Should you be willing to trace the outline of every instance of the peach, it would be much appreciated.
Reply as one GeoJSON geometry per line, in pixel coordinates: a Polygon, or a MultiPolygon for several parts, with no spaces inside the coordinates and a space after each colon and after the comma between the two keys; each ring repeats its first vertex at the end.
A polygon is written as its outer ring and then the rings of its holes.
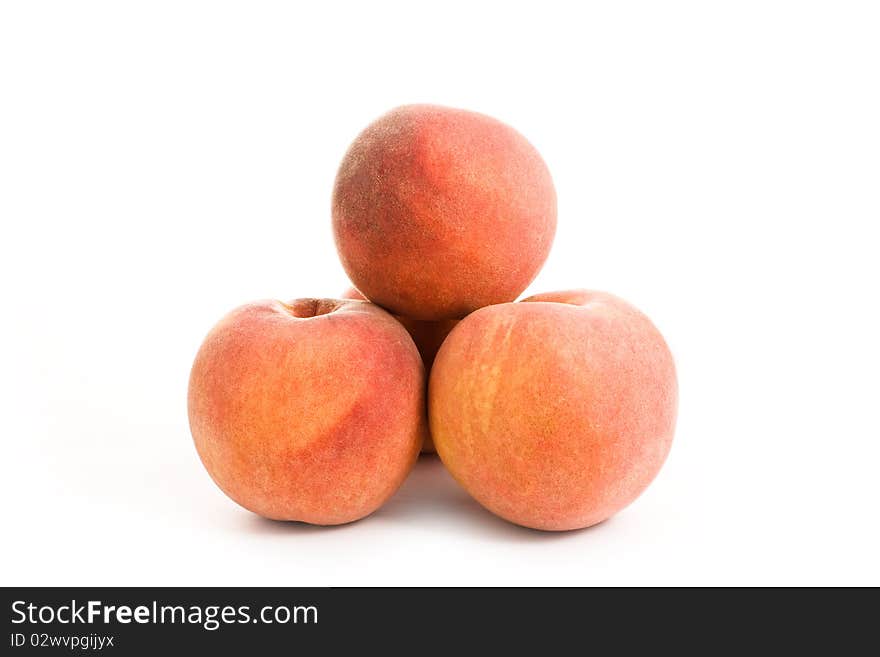
{"type": "Polygon", "coordinates": [[[463,319],[446,339],[434,362],[429,385],[429,419],[436,449],[449,471],[476,500],[500,517],[524,526],[544,530],[570,530],[600,523],[632,502],[654,479],[670,450],[677,410],[677,382],[673,359],[662,336],[647,317],[622,300],[606,293],[581,290],[537,295],[520,302],[488,306],[463,319]]]}
{"type": "Polygon", "coordinates": [[[333,232],[342,264],[355,286],[374,302],[399,315],[419,320],[458,319],[483,306],[514,300],[534,278],[548,255],[556,228],[556,196],[550,173],[536,149],[519,132],[495,119],[474,112],[431,105],[410,105],[396,108],[370,125],[356,138],[343,159],[335,181],[332,203],[333,232]]]}
{"type": "MultiPolygon", "coordinates": [[[[437,352],[445,338],[456,324],[458,320],[443,320],[435,321],[415,320],[407,317],[395,316],[398,321],[406,328],[416,345],[422,358],[426,371],[429,372],[437,352]]],[[[348,299],[367,300],[365,296],[353,286],[343,292],[342,299],[348,299]]],[[[434,453],[435,449],[429,432],[422,447],[422,453],[434,453]]]]}
{"type": "Polygon", "coordinates": [[[188,399],[190,426],[199,456],[211,477],[226,494],[243,507],[267,518],[330,525],[358,520],[374,511],[395,492],[413,466],[426,433],[424,368],[419,353],[405,329],[389,314],[370,302],[326,299],[299,299],[288,304],[270,300],[243,305],[223,318],[209,333],[197,354],[191,373],[188,399]]]}

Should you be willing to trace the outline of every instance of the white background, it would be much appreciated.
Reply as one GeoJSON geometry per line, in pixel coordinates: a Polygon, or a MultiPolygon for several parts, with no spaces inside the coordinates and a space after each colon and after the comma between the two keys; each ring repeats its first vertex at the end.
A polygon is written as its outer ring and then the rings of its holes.
{"type": "Polygon", "coordinates": [[[880,266],[880,10],[869,2],[368,3],[4,2],[0,8],[0,313],[0,488],[3,529],[0,581],[7,585],[678,584],[880,584],[880,412],[880,266]],[[357,132],[382,112],[408,102],[435,102],[490,113],[518,128],[540,149],[554,175],[559,197],[559,226],[554,250],[529,293],[581,286],[609,290],[642,307],[665,333],[678,362],[681,394],[679,424],[671,456],[658,479],[637,502],[608,522],[586,531],[550,534],[521,529],[490,516],[452,482],[436,459],[423,460],[395,498],[369,519],[333,530],[265,521],[237,507],[216,489],[199,463],[188,432],[185,399],[189,367],[204,334],[227,310],[254,298],[338,295],[347,285],[333,247],[328,200],[338,161],[357,132]]]}

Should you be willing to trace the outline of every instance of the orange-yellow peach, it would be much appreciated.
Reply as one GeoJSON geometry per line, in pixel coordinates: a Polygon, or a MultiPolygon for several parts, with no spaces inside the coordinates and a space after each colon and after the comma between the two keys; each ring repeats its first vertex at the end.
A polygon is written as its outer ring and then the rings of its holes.
{"type": "Polygon", "coordinates": [[[673,359],[662,336],[646,316],[622,300],[606,293],[580,290],[537,295],[520,302],[488,306],[466,317],[447,337],[434,362],[429,385],[429,419],[436,449],[450,472],[477,501],[500,517],[524,526],[544,530],[570,530],[600,523],[632,502],[656,476],[671,447],[677,408],[677,382],[673,359]]]}
{"type": "Polygon", "coordinates": [[[263,301],[245,305],[231,312],[211,330],[197,354],[191,373],[188,400],[190,426],[198,453],[209,474],[225,493],[243,507],[267,518],[330,525],[354,521],[373,512],[394,493],[410,471],[426,434],[424,366],[408,333],[391,315],[372,303],[352,300],[300,299],[292,302],[263,301]]]}
{"type": "MultiPolygon", "coordinates": [[[[445,338],[456,324],[458,320],[440,320],[436,321],[416,320],[407,317],[395,316],[398,320],[410,334],[418,349],[424,363],[426,372],[430,372],[436,354],[445,338]]],[[[353,286],[343,293],[342,298],[349,299],[367,300],[365,296],[353,286]]],[[[435,449],[429,432],[422,447],[422,453],[434,453],[435,449]]]]}
{"type": "Polygon", "coordinates": [[[514,300],[534,278],[547,257],[556,229],[556,195],[548,168],[535,148],[517,131],[494,118],[469,111],[430,105],[408,105],[393,110],[372,123],[356,138],[343,159],[335,181],[332,203],[333,232],[342,264],[355,286],[374,302],[399,315],[420,320],[458,319],[483,306],[514,300]]]}

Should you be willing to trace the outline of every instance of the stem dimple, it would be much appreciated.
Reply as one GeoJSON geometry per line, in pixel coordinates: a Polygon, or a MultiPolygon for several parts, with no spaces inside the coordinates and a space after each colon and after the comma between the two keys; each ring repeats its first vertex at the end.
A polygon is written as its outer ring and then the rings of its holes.
{"type": "Polygon", "coordinates": [[[341,303],[339,300],[331,299],[307,298],[301,298],[288,303],[282,303],[289,313],[295,317],[305,319],[316,317],[331,313],[338,308],[341,303]]]}

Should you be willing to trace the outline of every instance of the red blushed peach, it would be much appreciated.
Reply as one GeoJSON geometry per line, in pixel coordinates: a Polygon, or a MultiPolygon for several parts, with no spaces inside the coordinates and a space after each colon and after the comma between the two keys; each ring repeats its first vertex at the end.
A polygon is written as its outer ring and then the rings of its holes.
{"type": "MultiPolygon", "coordinates": [[[[430,372],[436,354],[446,337],[458,322],[454,320],[443,320],[435,321],[415,320],[407,317],[395,316],[398,321],[406,328],[416,345],[424,363],[426,372],[430,372]]],[[[346,299],[367,300],[365,296],[353,286],[343,293],[342,298],[346,299]]],[[[435,449],[429,432],[422,447],[422,453],[434,453],[435,449]]]]}
{"type": "Polygon", "coordinates": [[[534,278],[548,255],[556,228],[556,196],[550,173],[536,149],[514,129],[490,117],[473,112],[430,105],[411,105],[396,108],[367,127],[355,140],[342,161],[334,186],[332,208],[334,236],[341,261],[353,284],[372,301],[401,316],[419,320],[458,319],[485,305],[514,300],[534,278]]]}
{"type": "Polygon", "coordinates": [[[211,330],[198,352],[191,373],[188,400],[190,427],[200,458],[217,485],[239,505],[268,518],[328,525],[350,522],[370,514],[394,493],[410,471],[427,431],[424,404],[425,372],[419,353],[405,329],[390,315],[372,303],[350,300],[300,299],[288,304],[275,301],[255,302],[232,311],[211,330]]]}
{"type": "Polygon", "coordinates": [[[434,361],[429,388],[429,418],[436,449],[450,472],[476,500],[494,513],[514,523],[543,530],[568,530],[597,524],[631,503],[652,481],[667,456],[672,441],[677,407],[677,382],[672,356],[660,333],[645,315],[613,295],[582,290],[533,296],[521,302],[488,306],[463,319],[447,338],[434,361]]]}

